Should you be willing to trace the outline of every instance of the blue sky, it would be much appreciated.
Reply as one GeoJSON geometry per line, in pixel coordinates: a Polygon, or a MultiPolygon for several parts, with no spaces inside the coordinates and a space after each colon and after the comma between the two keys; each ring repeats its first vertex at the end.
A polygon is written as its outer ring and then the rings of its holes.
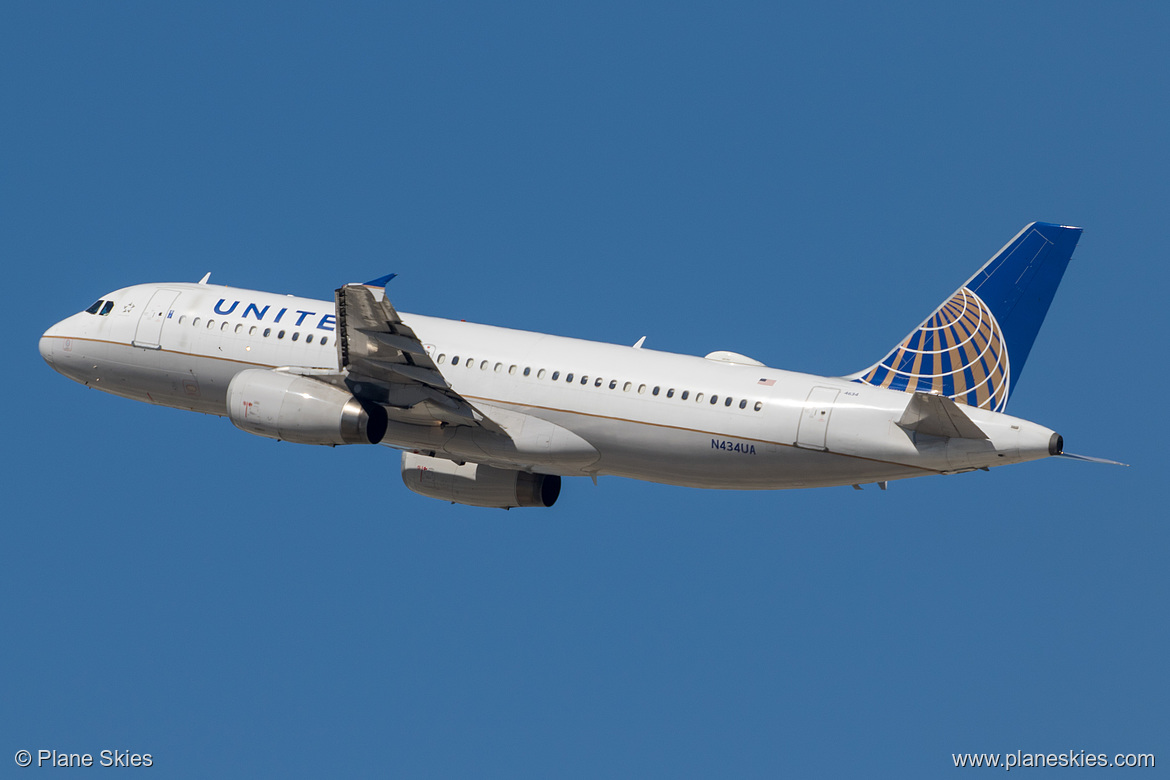
{"type": "Polygon", "coordinates": [[[0,246],[7,274],[4,405],[9,409],[0,546],[0,732],[4,750],[149,751],[161,776],[349,775],[456,776],[940,776],[956,752],[1169,752],[1167,690],[1165,451],[1165,315],[1170,11],[1160,5],[1074,3],[785,7],[774,4],[304,4],[8,3],[0,12],[0,246]],[[1129,470],[1054,460],[985,473],[893,483],[889,491],[709,492],[616,480],[569,480],[554,510],[501,512],[446,505],[406,491],[393,450],[301,447],[250,437],[221,419],[152,407],[86,390],[49,370],[35,350],[41,331],[114,288],[147,281],[198,280],[326,298],[338,284],[399,272],[389,291],[398,309],[607,341],[695,354],[730,348],[783,368],[835,375],[861,369],[879,358],[1029,220],[1082,225],[1086,230],[1008,409],[1063,433],[1068,450],[1129,461],[1129,470]]]}

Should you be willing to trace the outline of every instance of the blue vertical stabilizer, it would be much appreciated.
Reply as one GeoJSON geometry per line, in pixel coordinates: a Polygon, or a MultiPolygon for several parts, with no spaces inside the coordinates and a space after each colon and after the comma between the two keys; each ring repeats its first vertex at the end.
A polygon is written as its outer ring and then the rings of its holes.
{"type": "Polygon", "coordinates": [[[1080,228],[1037,222],[1028,225],[884,358],[870,368],[849,378],[876,386],[912,392],[925,392],[949,397],[960,403],[1003,412],[1082,232],[1080,228]]]}

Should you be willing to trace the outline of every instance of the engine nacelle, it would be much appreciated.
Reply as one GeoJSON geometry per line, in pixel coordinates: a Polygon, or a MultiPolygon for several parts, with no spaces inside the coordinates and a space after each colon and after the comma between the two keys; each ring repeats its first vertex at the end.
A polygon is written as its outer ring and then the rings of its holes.
{"type": "Polygon", "coordinates": [[[256,435],[297,443],[327,445],[379,443],[385,434],[387,422],[384,410],[376,406],[367,409],[348,391],[315,379],[293,374],[263,369],[247,369],[232,378],[227,390],[228,417],[237,428],[256,435]]]}
{"type": "Polygon", "coordinates": [[[497,508],[526,507],[552,507],[559,495],[562,480],[559,476],[534,474],[516,470],[501,469],[470,462],[460,466],[449,460],[404,451],[401,465],[403,481],[410,490],[424,496],[466,505],[497,508]]]}

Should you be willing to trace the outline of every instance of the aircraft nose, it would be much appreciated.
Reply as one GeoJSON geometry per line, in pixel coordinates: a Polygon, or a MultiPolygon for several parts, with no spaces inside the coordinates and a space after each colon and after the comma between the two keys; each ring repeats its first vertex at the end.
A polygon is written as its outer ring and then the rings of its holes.
{"type": "Polygon", "coordinates": [[[48,336],[48,330],[46,334],[41,337],[39,341],[39,351],[43,359],[51,366],[53,365],[53,354],[55,342],[54,338],[48,336]]]}
{"type": "Polygon", "coordinates": [[[52,367],[56,370],[55,360],[57,353],[61,349],[63,337],[67,331],[64,326],[67,320],[55,324],[43,333],[39,340],[38,349],[43,359],[52,367]]]}

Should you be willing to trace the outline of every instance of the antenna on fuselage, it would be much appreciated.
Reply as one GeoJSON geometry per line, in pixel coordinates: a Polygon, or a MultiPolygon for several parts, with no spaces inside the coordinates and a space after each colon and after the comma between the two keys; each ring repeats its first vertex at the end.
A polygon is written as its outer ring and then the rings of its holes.
{"type": "Polygon", "coordinates": [[[200,285],[207,285],[208,281],[210,277],[210,272],[207,272],[201,279],[198,283],[200,285]]]}

